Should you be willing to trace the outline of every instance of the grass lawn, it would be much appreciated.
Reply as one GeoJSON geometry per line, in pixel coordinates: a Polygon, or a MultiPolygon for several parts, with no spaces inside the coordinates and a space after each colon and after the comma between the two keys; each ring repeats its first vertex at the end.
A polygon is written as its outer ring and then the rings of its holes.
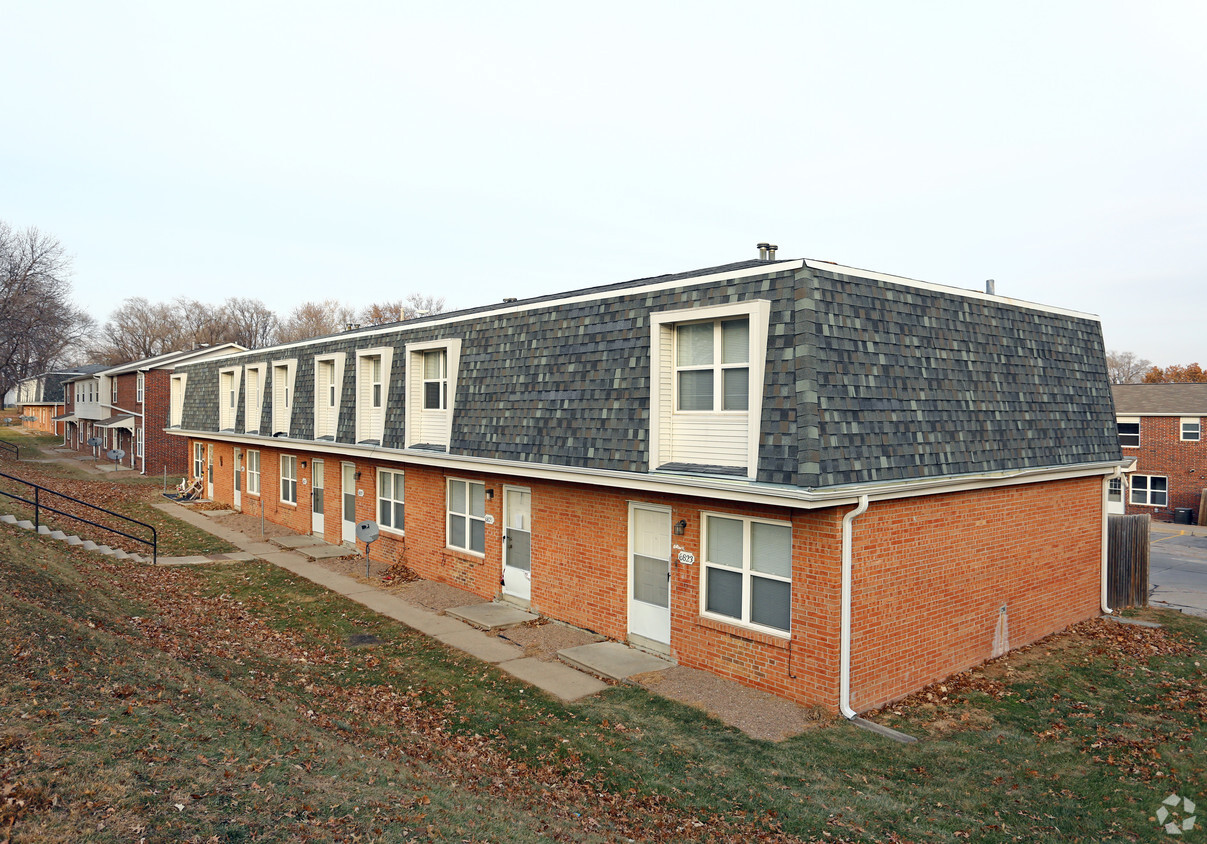
{"type": "Polygon", "coordinates": [[[0,840],[25,841],[400,841],[833,840],[1147,841],[1165,838],[1155,815],[1162,799],[1174,791],[1201,803],[1207,796],[1203,620],[1166,613],[1162,631],[1095,621],[934,687],[872,717],[922,739],[906,747],[842,723],[830,723],[778,745],[752,740],[698,712],[632,687],[617,687],[578,704],[562,704],[492,668],[267,564],[175,569],[122,565],[4,528],[0,532],[0,840]],[[349,643],[364,633],[381,640],[366,648],[349,643]]]}

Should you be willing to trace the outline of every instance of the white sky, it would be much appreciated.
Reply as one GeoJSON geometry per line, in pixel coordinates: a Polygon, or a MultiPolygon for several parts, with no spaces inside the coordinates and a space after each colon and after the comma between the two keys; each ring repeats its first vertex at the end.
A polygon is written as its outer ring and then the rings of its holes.
{"type": "Polygon", "coordinates": [[[454,308],[755,258],[758,241],[776,242],[783,258],[808,257],[974,289],[995,277],[999,294],[1101,314],[1107,346],[1164,363],[1207,362],[1207,2],[1186,2],[678,2],[155,2],[0,0],[0,67],[7,126],[0,136],[0,220],[53,233],[74,254],[76,298],[102,321],[124,297],[221,299],[252,295],[281,313],[306,300],[337,297],[355,306],[416,292],[443,295],[454,308]]]}

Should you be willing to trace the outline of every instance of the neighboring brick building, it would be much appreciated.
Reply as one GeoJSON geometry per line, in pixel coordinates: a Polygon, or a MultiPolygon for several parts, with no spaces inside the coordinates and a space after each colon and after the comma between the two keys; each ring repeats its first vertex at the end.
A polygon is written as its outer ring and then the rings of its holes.
{"type": "Polygon", "coordinates": [[[66,382],[65,411],[56,421],[66,425],[63,444],[103,458],[111,449],[124,452],[122,463],[145,474],[185,475],[188,461],[187,446],[178,439],[165,433],[169,414],[170,378],[176,365],[245,350],[240,344],[228,343],[217,346],[174,352],[113,367],[90,367],[66,382]],[[93,437],[101,440],[101,446],[88,446],[93,437]]]}
{"type": "Polygon", "coordinates": [[[353,541],[355,523],[372,518],[382,527],[371,555],[489,598],[500,598],[789,698],[851,712],[879,706],[933,681],[1099,613],[1103,593],[1106,483],[1121,465],[1099,323],[1091,316],[819,262],[758,260],[438,315],[179,366],[172,377],[171,430],[189,443],[192,475],[205,479],[209,497],[336,543],[353,541]]]}
{"type": "Polygon", "coordinates": [[[20,381],[15,391],[15,404],[19,406],[23,425],[28,429],[58,435],[64,434],[64,423],[55,419],[65,411],[65,391],[64,386],[67,381],[82,374],[84,370],[59,370],[45,373],[20,381]]]}
{"type": "Polygon", "coordinates": [[[1111,499],[1118,502],[1116,510],[1132,514],[1146,513],[1161,521],[1173,521],[1177,509],[1188,509],[1196,520],[1201,509],[1203,493],[1207,488],[1207,445],[1203,426],[1207,423],[1207,383],[1178,383],[1174,384],[1128,384],[1112,386],[1120,445],[1125,458],[1134,457],[1137,462],[1123,484],[1115,484],[1111,499]]]}

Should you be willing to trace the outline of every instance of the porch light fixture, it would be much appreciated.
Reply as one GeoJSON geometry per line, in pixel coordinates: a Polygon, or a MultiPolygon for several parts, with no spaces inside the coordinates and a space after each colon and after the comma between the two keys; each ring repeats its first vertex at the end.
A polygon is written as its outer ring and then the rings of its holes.
{"type": "Polygon", "coordinates": [[[674,525],[674,535],[681,536],[685,534],[687,523],[686,519],[682,519],[674,525]]]}
{"type": "Polygon", "coordinates": [[[489,500],[493,500],[494,494],[494,490],[491,488],[487,488],[485,491],[485,497],[489,500]]]}

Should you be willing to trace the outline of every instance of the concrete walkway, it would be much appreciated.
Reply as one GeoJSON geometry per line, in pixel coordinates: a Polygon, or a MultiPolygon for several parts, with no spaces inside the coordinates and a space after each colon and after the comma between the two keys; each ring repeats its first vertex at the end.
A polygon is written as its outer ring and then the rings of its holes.
{"type": "MultiPolygon", "coordinates": [[[[221,554],[208,557],[160,558],[160,564],[183,565],[227,560],[237,557],[264,560],[350,599],[384,616],[391,618],[500,669],[565,701],[572,701],[603,691],[609,685],[594,677],[563,664],[526,657],[519,646],[489,634],[487,630],[535,619],[533,615],[514,608],[488,603],[459,608],[444,615],[413,604],[401,598],[332,571],[306,558],[302,553],[322,547],[335,548],[311,541],[303,543],[295,551],[281,546],[298,542],[268,542],[251,539],[241,532],[220,525],[201,513],[169,501],[155,502],[158,509],[227,541],[241,549],[241,555],[221,554]],[[517,620],[511,613],[519,613],[530,618],[517,620]],[[486,623],[471,623],[476,619],[484,619],[486,623]]],[[[348,549],[339,549],[344,556],[348,549]]]]}

